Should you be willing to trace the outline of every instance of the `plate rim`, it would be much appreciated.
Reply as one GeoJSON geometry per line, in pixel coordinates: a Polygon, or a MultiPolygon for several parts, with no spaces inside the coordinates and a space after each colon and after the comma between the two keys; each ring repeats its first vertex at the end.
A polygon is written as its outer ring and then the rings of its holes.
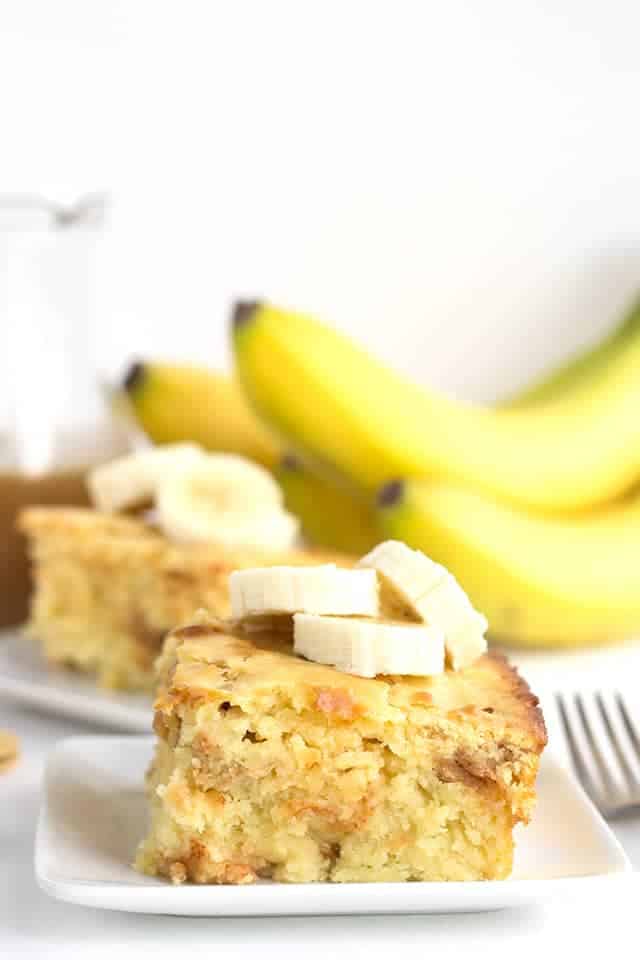
{"type": "MultiPolygon", "coordinates": [[[[71,690],[59,687],[53,680],[33,680],[18,673],[12,673],[12,645],[22,642],[29,643],[41,662],[43,671],[49,666],[37,647],[37,640],[20,634],[20,627],[0,630],[0,693],[18,703],[25,704],[45,713],[77,719],[123,733],[142,735],[149,733],[152,727],[153,711],[153,701],[150,693],[148,712],[143,718],[143,708],[137,703],[122,703],[109,696],[110,692],[102,689],[94,681],[92,686],[90,675],[83,675],[81,679],[87,681],[87,689],[71,690]]],[[[113,695],[119,698],[144,696],[142,692],[113,691],[113,695]]],[[[20,670],[20,664],[16,663],[16,670],[20,670]]]]}

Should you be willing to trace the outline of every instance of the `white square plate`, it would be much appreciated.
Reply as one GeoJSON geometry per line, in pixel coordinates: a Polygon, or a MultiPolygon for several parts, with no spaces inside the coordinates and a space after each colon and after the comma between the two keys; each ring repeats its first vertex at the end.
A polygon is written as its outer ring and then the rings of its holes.
{"type": "Polygon", "coordinates": [[[81,673],[47,664],[36,641],[24,636],[18,630],[2,630],[0,634],[0,694],[45,711],[81,719],[114,729],[139,733],[148,733],[152,725],[152,702],[150,695],[105,690],[98,687],[92,678],[81,673]]]}
{"type": "Polygon", "coordinates": [[[35,870],[40,887],[55,898],[92,907],[133,912],[202,916],[229,916],[468,912],[494,910],[538,901],[587,884],[623,882],[630,865],[620,845],[573,778],[550,755],[544,756],[538,785],[539,802],[532,824],[519,834],[514,877],[506,881],[461,883],[283,884],[266,881],[244,886],[190,885],[176,886],[137,874],[130,865],[145,828],[145,802],[141,781],[152,752],[153,737],[103,737],[72,738],[61,743],[49,757],[43,805],[36,840],[35,870]]]}

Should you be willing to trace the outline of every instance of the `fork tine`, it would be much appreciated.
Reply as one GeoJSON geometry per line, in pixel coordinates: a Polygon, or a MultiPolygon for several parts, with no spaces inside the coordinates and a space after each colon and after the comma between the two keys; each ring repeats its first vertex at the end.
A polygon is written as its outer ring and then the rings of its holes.
{"type": "Polygon", "coordinates": [[[640,740],[620,693],[617,693],[615,698],[618,709],[630,741],[635,751],[637,757],[640,759],[640,740]]]}
{"type": "Polygon", "coordinates": [[[573,730],[563,696],[559,693],[556,693],[555,697],[560,717],[569,749],[573,765],[579,780],[584,788],[591,798],[595,800],[598,791],[595,786],[593,779],[589,770],[585,764],[573,730]]]}
{"type": "Polygon", "coordinates": [[[586,738],[591,749],[606,793],[611,797],[616,791],[616,786],[612,778],[605,760],[596,740],[591,724],[589,720],[581,696],[575,693],[574,700],[586,738]]]}
{"type": "Polygon", "coordinates": [[[607,734],[625,778],[630,788],[637,789],[638,782],[636,777],[628,762],[618,736],[613,727],[609,713],[601,694],[599,692],[594,696],[607,734]]]}

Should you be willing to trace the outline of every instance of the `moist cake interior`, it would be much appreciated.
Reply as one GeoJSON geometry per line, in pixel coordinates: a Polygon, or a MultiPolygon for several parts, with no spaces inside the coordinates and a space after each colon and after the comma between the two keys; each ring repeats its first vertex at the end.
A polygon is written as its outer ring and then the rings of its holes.
{"type": "Polygon", "coordinates": [[[137,869],[175,881],[246,883],[264,877],[287,882],[449,880],[503,879],[512,868],[514,824],[528,821],[535,799],[535,778],[546,735],[537,700],[502,656],[491,653],[464,670],[429,678],[380,677],[367,680],[297,658],[283,633],[243,632],[225,623],[203,617],[169,636],[161,660],[155,722],[158,743],[148,782],[151,816],[149,832],[138,852],[137,869]]]}

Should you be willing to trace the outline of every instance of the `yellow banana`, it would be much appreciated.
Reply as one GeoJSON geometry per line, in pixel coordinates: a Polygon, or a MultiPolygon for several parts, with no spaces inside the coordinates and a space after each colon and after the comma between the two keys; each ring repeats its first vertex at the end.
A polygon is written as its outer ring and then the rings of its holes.
{"type": "Polygon", "coordinates": [[[280,446],[254,414],[244,396],[242,389],[234,379],[207,369],[194,366],[163,363],[136,363],[128,370],[123,382],[138,421],[149,437],[156,443],[194,442],[211,451],[235,453],[248,457],[272,469],[282,456],[280,446]]]}
{"type": "Polygon", "coordinates": [[[292,455],[284,457],[275,471],[275,475],[282,489],[287,510],[300,517],[303,533],[311,542],[324,547],[349,553],[364,554],[380,541],[381,537],[374,521],[371,508],[348,491],[340,488],[323,477],[313,473],[292,455]]]}
{"type": "Polygon", "coordinates": [[[315,545],[352,553],[366,553],[378,540],[370,507],[349,492],[314,474],[304,465],[290,456],[284,456],[284,451],[254,414],[237,382],[225,375],[208,369],[176,364],[140,363],[130,369],[123,380],[134,412],[145,433],[156,443],[194,442],[213,452],[233,452],[255,460],[272,469],[283,491],[286,509],[299,517],[304,536],[315,545]]]}
{"type": "Polygon", "coordinates": [[[566,646],[609,643],[630,636],[640,628],[640,498],[581,519],[560,519],[532,516],[465,489],[410,480],[393,482],[383,487],[378,496],[377,520],[387,536],[403,540],[449,568],[469,594],[473,604],[488,617],[492,638],[517,645],[566,646]]]}
{"type": "Polygon", "coordinates": [[[613,367],[627,350],[634,347],[640,335],[640,299],[637,299],[621,322],[602,341],[571,358],[565,363],[530,386],[500,404],[501,409],[522,409],[550,403],[577,404],[587,402],[593,397],[593,388],[598,388],[610,375],[613,367]]]}
{"type": "Polygon", "coordinates": [[[262,304],[238,304],[234,314],[234,344],[237,372],[248,396],[260,415],[295,448],[317,462],[328,464],[362,489],[370,490],[397,475],[468,484],[494,497],[541,510],[576,510],[607,502],[631,488],[640,470],[640,418],[636,417],[640,394],[640,344],[629,352],[586,408],[537,409],[505,412],[469,407],[408,382],[336,332],[307,317],[262,304]]]}

